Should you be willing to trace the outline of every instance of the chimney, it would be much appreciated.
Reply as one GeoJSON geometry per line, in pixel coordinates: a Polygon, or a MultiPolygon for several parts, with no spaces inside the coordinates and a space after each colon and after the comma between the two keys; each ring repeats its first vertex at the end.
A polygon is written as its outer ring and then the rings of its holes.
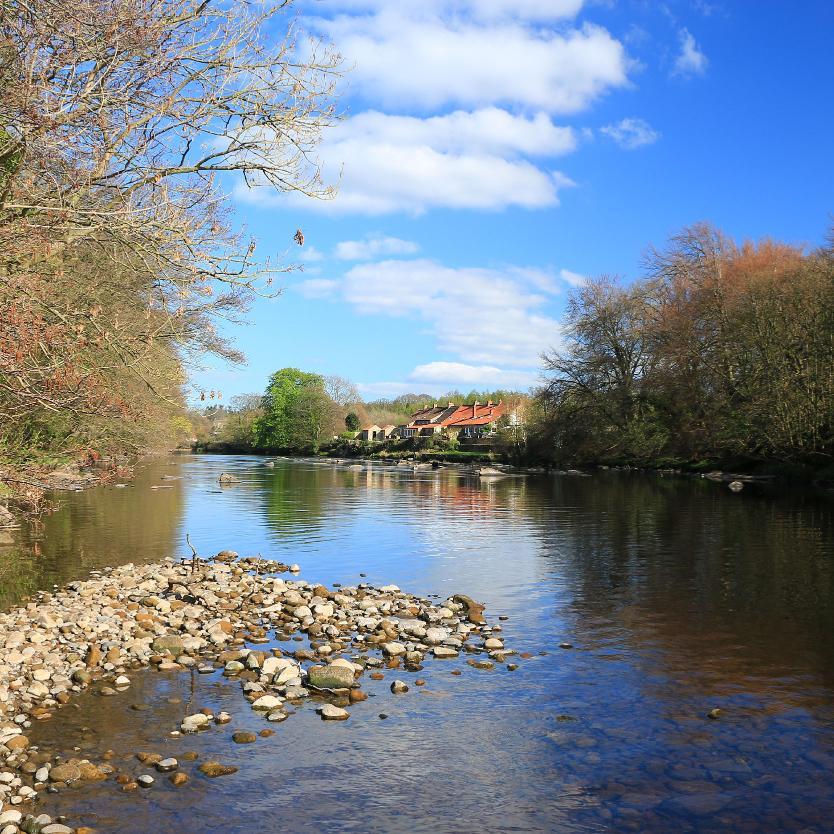
{"type": "Polygon", "coordinates": [[[448,408],[452,408],[456,405],[452,402],[448,402],[448,408]]]}
{"type": "Polygon", "coordinates": [[[480,403],[476,400],[473,405],[473,419],[477,417],[477,411],[479,404],[480,403]]]}

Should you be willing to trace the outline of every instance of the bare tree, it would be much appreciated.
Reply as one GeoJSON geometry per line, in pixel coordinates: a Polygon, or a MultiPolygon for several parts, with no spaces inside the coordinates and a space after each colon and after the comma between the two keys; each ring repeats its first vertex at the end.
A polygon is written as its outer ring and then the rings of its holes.
{"type": "Polygon", "coordinates": [[[292,1],[210,0],[3,0],[0,23],[0,415],[16,419],[36,408],[57,413],[122,416],[131,409],[127,388],[149,391],[157,398],[173,399],[183,376],[171,367],[209,351],[237,361],[241,356],[217,334],[216,321],[239,316],[253,292],[269,293],[278,267],[256,257],[254,243],[232,228],[223,177],[241,178],[246,184],[327,199],[334,191],[322,182],[314,154],[322,129],[335,119],[334,88],[339,72],[339,57],[317,42],[302,42],[289,12],[292,1]]]}

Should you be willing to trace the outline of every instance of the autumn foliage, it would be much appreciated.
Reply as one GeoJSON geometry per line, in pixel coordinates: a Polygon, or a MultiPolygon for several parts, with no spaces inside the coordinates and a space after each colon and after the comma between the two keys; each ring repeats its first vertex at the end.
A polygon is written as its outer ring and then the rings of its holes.
{"type": "Polygon", "coordinates": [[[338,58],[314,44],[298,44],[286,2],[226,2],[222,0],[3,0],[0,39],[0,445],[0,455],[28,445],[71,449],[89,446],[136,448],[167,435],[182,406],[187,365],[212,354],[234,361],[241,357],[219,334],[218,323],[239,316],[254,293],[272,293],[271,281],[280,269],[255,255],[255,244],[233,228],[222,177],[241,177],[253,185],[327,198],[313,155],[322,127],[331,120],[338,58]]]}
{"type": "Polygon", "coordinates": [[[674,237],[667,248],[648,252],[645,278],[629,286],[610,278],[595,279],[580,289],[570,302],[565,344],[544,357],[550,380],[539,396],[539,447],[555,458],[605,462],[692,461],[734,458],[826,464],[834,457],[834,249],[830,244],[814,252],[769,240],[738,245],[708,225],[697,225],[674,237]]]}

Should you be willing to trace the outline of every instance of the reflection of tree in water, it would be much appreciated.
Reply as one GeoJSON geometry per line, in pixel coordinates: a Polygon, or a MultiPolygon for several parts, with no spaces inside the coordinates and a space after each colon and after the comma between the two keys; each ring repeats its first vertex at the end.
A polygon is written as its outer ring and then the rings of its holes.
{"type": "MultiPolygon", "coordinates": [[[[32,589],[49,589],[53,583],[62,585],[77,578],[86,578],[90,570],[129,562],[148,563],[175,554],[183,545],[175,539],[184,509],[182,481],[162,481],[161,476],[177,470],[162,463],[140,468],[133,483],[125,489],[102,487],[76,493],[59,494],[60,510],[46,517],[38,529],[20,531],[18,556],[15,560],[15,576],[32,578],[32,589]],[[154,490],[150,488],[161,484],[172,488],[154,490]]],[[[18,579],[4,577],[2,591],[6,590],[6,581],[14,583],[18,579]]]]}
{"type": "Polygon", "coordinates": [[[732,496],[723,485],[697,480],[613,473],[589,478],[558,478],[552,484],[552,503],[537,514],[549,545],[549,569],[570,579],[577,614],[588,628],[618,628],[666,647],[685,649],[714,663],[723,651],[728,664],[750,664],[750,673],[772,666],[810,663],[834,676],[834,507],[822,497],[811,494],[757,494],[749,487],[746,494],[732,496]]]}
{"type": "Polygon", "coordinates": [[[37,561],[33,560],[31,548],[24,548],[3,543],[0,547],[0,611],[4,609],[37,590],[39,573],[37,561]]]}
{"type": "Polygon", "coordinates": [[[258,509],[263,515],[268,526],[280,536],[290,536],[323,528],[326,515],[336,512],[336,508],[341,501],[341,492],[337,487],[337,476],[341,474],[324,465],[306,466],[278,462],[274,469],[268,470],[268,475],[257,480],[257,488],[262,491],[263,500],[258,503],[258,509]]]}

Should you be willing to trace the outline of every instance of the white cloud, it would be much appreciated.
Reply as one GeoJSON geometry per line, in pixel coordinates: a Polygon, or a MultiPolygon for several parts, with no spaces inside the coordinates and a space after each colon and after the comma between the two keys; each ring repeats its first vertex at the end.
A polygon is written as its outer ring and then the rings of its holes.
{"type": "Polygon", "coordinates": [[[691,33],[685,28],[679,32],[680,42],[680,51],[674,63],[673,74],[685,77],[704,74],[708,63],[707,57],[700,49],[691,33]]]}
{"type": "Polygon", "coordinates": [[[565,175],[530,162],[526,155],[551,157],[574,149],[577,139],[572,129],[555,126],[546,115],[515,116],[495,107],[469,113],[461,111],[426,119],[386,115],[372,110],[346,120],[328,131],[320,150],[325,181],[340,180],[339,194],[334,201],[315,201],[300,195],[275,196],[269,189],[249,188],[240,181],[235,192],[239,198],[250,202],[272,204],[277,202],[325,212],[378,214],[401,212],[417,215],[436,207],[463,209],[496,210],[512,206],[534,209],[557,205],[560,189],[574,184],[565,175]]]}
{"type": "MultiPolygon", "coordinates": [[[[504,18],[512,18],[531,21],[545,22],[574,17],[582,8],[584,0],[423,0],[418,4],[414,3],[411,13],[426,17],[445,13],[454,16],[467,15],[478,20],[492,20],[504,18]]],[[[331,7],[339,10],[362,11],[379,11],[392,6],[391,0],[331,0],[331,7]]]]}
{"type": "Polygon", "coordinates": [[[448,267],[426,259],[392,260],[355,266],[346,273],[341,289],[344,299],[360,312],[396,316],[417,316],[428,323],[441,351],[458,357],[468,364],[501,365],[530,368],[538,366],[540,354],[560,341],[560,323],[541,310],[547,299],[526,281],[524,271],[448,267]]]}
{"type": "MultiPolygon", "coordinates": [[[[565,30],[526,25],[524,18],[477,20],[452,13],[442,16],[420,8],[420,4],[387,3],[372,15],[341,15],[333,19],[317,18],[311,21],[313,27],[334,43],[352,69],[349,81],[351,88],[370,100],[383,102],[388,108],[414,107],[431,108],[452,105],[476,107],[492,104],[508,104],[558,113],[572,113],[584,109],[608,90],[626,85],[629,62],[622,44],[602,27],[590,24],[565,30]]],[[[509,2],[496,0],[485,7],[498,10],[509,7],[509,2]]],[[[545,1],[523,4],[543,10],[545,1]]],[[[471,8],[482,6],[472,0],[471,8]]]]}
{"type": "Polygon", "coordinates": [[[419,245],[415,242],[393,237],[379,236],[369,236],[362,240],[356,241],[344,241],[337,244],[335,251],[335,257],[342,260],[370,260],[382,256],[416,254],[419,250],[419,245]]]}
{"type": "Polygon", "coordinates": [[[472,365],[458,362],[437,361],[417,366],[408,377],[418,383],[427,383],[442,384],[453,387],[487,387],[528,389],[538,382],[538,374],[526,371],[509,371],[490,365],[472,365]]]}
{"type": "Polygon", "coordinates": [[[497,107],[486,107],[473,111],[459,110],[443,115],[424,118],[387,114],[372,110],[363,112],[340,123],[328,132],[326,141],[338,144],[352,141],[399,146],[425,146],[442,153],[479,153],[542,156],[550,157],[574,151],[578,142],[573,128],[555,125],[543,111],[531,116],[515,115],[497,107]]]}
{"type": "Polygon", "coordinates": [[[587,277],[578,273],[565,269],[561,269],[559,274],[560,274],[561,279],[574,288],[580,287],[587,283],[587,277]]]}
{"type": "Polygon", "coordinates": [[[308,245],[302,249],[299,255],[299,260],[305,263],[321,262],[325,257],[323,253],[312,245],[308,245]]]}
{"type": "Polygon", "coordinates": [[[292,289],[298,292],[308,299],[315,299],[328,298],[333,296],[339,285],[339,282],[327,279],[309,279],[292,285],[292,289]]]}
{"type": "Polygon", "coordinates": [[[659,139],[661,134],[653,129],[645,120],[638,118],[624,118],[619,122],[601,128],[601,132],[609,137],[622,147],[629,150],[635,149],[655,142],[659,139]]]}

